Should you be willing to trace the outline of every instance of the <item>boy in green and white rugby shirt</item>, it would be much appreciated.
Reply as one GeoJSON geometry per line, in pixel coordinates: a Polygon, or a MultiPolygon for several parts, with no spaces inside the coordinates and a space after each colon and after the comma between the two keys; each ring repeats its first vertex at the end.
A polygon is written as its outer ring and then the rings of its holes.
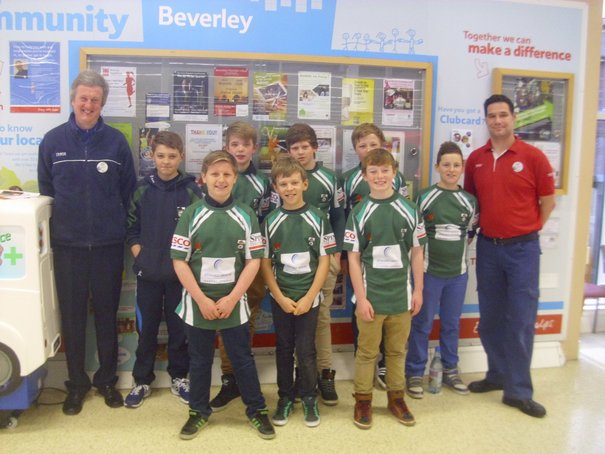
{"type": "MultiPolygon", "coordinates": [[[[268,213],[277,206],[277,195],[272,192],[269,178],[262,173],[258,172],[252,160],[253,156],[258,150],[258,135],[256,129],[249,123],[242,121],[237,121],[229,125],[225,133],[225,150],[235,158],[238,170],[238,175],[232,193],[234,200],[250,207],[258,215],[259,225],[268,213]]],[[[232,365],[224,347],[221,336],[220,335],[218,344],[221,361],[222,383],[219,393],[209,402],[214,412],[220,411],[226,408],[232,401],[240,396],[239,388],[234,374],[232,365]]],[[[255,333],[255,325],[256,319],[261,309],[261,305],[266,293],[266,289],[262,274],[258,272],[247,291],[248,305],[250,310],[249,323],[251,340],[255,333]]]]}
{"type": "Polygon", "coordinates": [[[422,305],[423,271],[423,246],[426,241],[424,226],[415,205],[393,189],[392,181],[397,169],[395,160],[387,150],[376,149],[370,151],[362,160],[362,173],[370,188],[370,194],[354,207],[348,219],[344,241],[344,249],[348,251],[349,270],[354,290],[359,333],[357,350],[355,358],[355,377],[354,381],[355,399],[354,422],[359,428],[368,429],[372,424],[372,392],[375,363],[379,350],[380,341],[384,337],[385,354],[388,373],[386,377],[388,408],[403,425],[414,425],[415,421],[404,400],[404,379],[405,345],[409,334],[411,317],[419,312],[422,305]],[[410,269],[414,279],[414,289],[411,288],[410,269]]]}
{"type": "Polygon", "coordinates": [[[271,294],[273,320],[277,339],[276,352],[277,378],[279,398],[278,406],[272,418],[274,425],[285,425],[292,410],[295,396],[294,381],[294,352],[298,362],[298,391],[302,399],[305,424],[310,427],[316,427],[320,422],[316,393],[317,374],[316,369],[316,352],[314,343],[319,307],[323,297],[321,289],[329,269],[329,256],[336,248],[335,238],[327,218],[319,209],[304,201],[303,194],[309,184],[304,168],[293,157],[283,156],[274,164],[271,174],[274,188],[282,199],[283,205],[268,215],[263,224],[262,230],[265,244],[265,256],[262,260],[261,268],[271,294]]]}
{"type": "Polygon", "coordinates": [[[176,273],[184,288],[182,300],[176,311],[186,324],[190,358],[190,383],[189,418],[179,434],[182,439],[193,439],[201,429],[207,425],[212,410],[209,403],[209,397],[216,331],[220,330],[227,353],[231,361],[250,423],[263,439],[275,438],[275,433],[268,416],[250,346],[250,336],[248,324],[249,312],[246,297],[246,290],[258,272],[263,251],[263,244],[256,215],[249,207],[234,202],[232,192],[237,176],[237,166],[234,157],[223,150],[210,153],[204,160],[202,167],[202,177],[207,189],[207,195],[184,211],[178,223],[172,240],[171,255],[176,273]]]}
{"type": "Polygon", "coordinates": [[[467,237],[469,232],[473,231],[478,222],[476,198],[457,185],[464,168],[462,151],[454,142],[444,142],[438,151],[435,167],[440,176],[440,181],[419,193],[417,200],[418,208],[424,220],[428,239],[428,243],[425,249],[423,305],[419,314],[413,318],[406,360],[406,387],[409,396],[416,398],[423,398],[423,378],[428,358],[428,344],[435,314],[438,313],[440,318],[440,347],[444,369],[443,383],[458,394],[465,395],[470,391],[461,379],[457,368],[458,356],[459,323],[465,296],[468,278],[466,261],[467,237]]]}
{"type": "MultiPolygon", "coordinates": [[[[355,127],[351,135],[351,139],[355,152],[359,159],[359,165],[345,172],[342,176],[342,183],[345,199],[345,214],[347,218],[354,206],[370,193],[370,189],[362,174],[362,161],[369,151],[378,148],[385,147],[386,139],[382,130],[376,125],[372,123],[363,123],[355,127]]],[[[380,344],[381,357],[378,359],[376,371],[376,384],[378,389],[386,389],[386,370],[384,354],[384,343],[380,344]]],[[[409,199],[407,185],[401,172],[397,171],[394,175],[392,183],[393,189],[405,197],[409,199]]],[[[355,349],[357,346],[357,339],[358,333],[355,312],[352,314],[352,327],[355,349]]],[[[343,273],[348,276],[347,261],[345,252],[342,262],[343,273]]]]}
{"type": "Polygon", "coordinates": [[[315,161],[318,144],[316,133],[309,124],[299,123],[291,126],[288,130],[285,137],[287,147],[291,156],[302,165],[308,176],[308,187],[304,193],[305,202],[320,209],[327,217],[335,235],[338,247],[331,254],[329,272],[322,289],[324,298],[320,304],[315,341],[317,353],[318,385],[322,402],[327,405],[337,405],[338,397],[335,387],[335,372],[332,368],[331,316],[330,310],[333,300],[333,293],[340,268],[340,254],[346,221],[344,211],[344,194],[338,179],[334,172],[315,161]]]}

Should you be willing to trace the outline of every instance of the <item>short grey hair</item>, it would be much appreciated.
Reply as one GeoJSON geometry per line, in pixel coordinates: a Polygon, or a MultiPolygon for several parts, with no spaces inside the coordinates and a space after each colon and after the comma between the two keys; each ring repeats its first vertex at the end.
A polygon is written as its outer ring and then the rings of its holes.
{"type": "Polygon", "coordinates": [[[70,91],[70,102],[73,102],[75,97],[75,93],[78,86],[83,85],[89,87],[98,87],[102,88],[103,92],[102,101],[102,107],[106,103],[109,91],[109,87],[107,82],[103,76],[97,72],[92,70],[84,70],[79,73],[75,80],[72,83],[70,91]]]}

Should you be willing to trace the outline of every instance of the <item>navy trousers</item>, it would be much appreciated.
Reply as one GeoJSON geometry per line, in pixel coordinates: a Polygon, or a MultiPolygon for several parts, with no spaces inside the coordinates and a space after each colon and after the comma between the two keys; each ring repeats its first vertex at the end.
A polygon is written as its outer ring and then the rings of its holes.
{"type": "Polygon", "coordinates": [[[168,360],[167,371],[171,378],[185,378],[189,370],[189,359],[187,341],[184,321],[174,312],[181,299],[182,287],[179,281],[154,282],[141,279],[137,279],[137,310],[136,315],[137,329],[139,336],[135,363],[133,369],[133,376],[137,385],[151,384],[155,378],[154,367],[156,356],[158,331],[163,315],[165,320],[168,332],[168,342],[167,346],[168,360]]]}
{"type": "MultiPolygon", "coordinates": [[[[237,383],[246,408],[246,415],[250,418],[259,410],[266,408],[265,400],[262,394],[254,359],[250,345],[250,335],[248,322],[236,327],[220,330],[226,352],[232,364],[237,383]]],[[[190,398],[189,407],[193,410],[197,411],[207,418],[211,415],[212,410],[209,404],[212,368],[214,358],[216,331],[185,325],[189,344],[190,364],[190,398]]]]}
{"type": "Polygon", "coordinates": [[[480,315],[479,334],[488,359],[488,369],[486,380],[504,386],[504,396],[514,399],[531,399],[533,394],[530,370],[532,356],[539,295],[539,271],[540,251],[539,240],[535,240],[501,245],[497,245],[479,235],[477,242],[477,277],[480,315]]]}
{"type": "Polygon", "coordinates": [[[123,244],[100,247],[88,248],[61,246],[53,246],[54,271],[61,316],[63,338],[67,362],[69,380],[65,383],[69,390],[87,391],[91,386],[91,382],[85,370],[86,344],[86,330],[89,295],[92,302],[92,308],[94,315],[99,366],[93,377],[92,384],[96,387],[114,385],[117,381],[117,313],[121,292],[124,251],[123,244]]]}

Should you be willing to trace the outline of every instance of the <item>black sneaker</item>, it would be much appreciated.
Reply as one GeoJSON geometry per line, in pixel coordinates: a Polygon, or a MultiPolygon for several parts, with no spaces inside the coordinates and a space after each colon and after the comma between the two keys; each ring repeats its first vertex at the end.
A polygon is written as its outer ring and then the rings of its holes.
{"type": "Polygon", "coordinates": [[[302,401],[302,405],[304,413],[304,418],[305,424],[309,427],[317,427],[320,423],[320,418],[318,404],[316,396],[309,396],[307,397],[303,397],[302,401]]]}
{"type": "Polygon", "coordinates": [[[199,431],[206,427],[208,423],[208,419],[200,414],[202,413],[190,409],[189,414],[189,419],[182,428],[180,432],[180,438],[185,440],[189,440],[194,438],[198,435],[199,431]]]}
{"type": "Polygon", "coordinates": [[[328,369],[323,369],[319,375],[318,380],[318,387],[321,399],[324,404],[330,406],[336,405],[338,402],[338,396],[335,389],[335,371],[328,369]]]}
{"type": "Polygon", "coordinates": [[[263,409],[257,411],[249,420],[250,424],[256,429],[260,437],[264,439],[272,439],[276,436],[274,428],[269,419],[267,409],[263,409]]]}
{"type": "Polygon", "coordinates": [[[241,395],[234,374],[226,374],[222,376],[222,385],[218,394],[210,401],[210,405],[213,410],[217,412],[226,409],[230,403],[241,395]]]}
{"type": "Polygon", "coordinates": [[[287,424],[289,415],[293,412],[293,401],[287,397],[280,397],[278,401],[277,408],[271,419],[273,424],[279,426],[283,426],[287,424]]]}

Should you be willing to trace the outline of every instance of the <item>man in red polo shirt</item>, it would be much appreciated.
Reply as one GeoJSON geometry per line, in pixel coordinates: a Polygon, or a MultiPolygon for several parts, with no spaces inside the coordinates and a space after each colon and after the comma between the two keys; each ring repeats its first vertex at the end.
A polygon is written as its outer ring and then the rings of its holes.
{"type": "Polygon", "coordinates": [[[483,103],[490,139],[484,146],[476,150],[469,156],[465,168],[464,189],[477,196],[480,213],[480,230],[477,243],[477,276],[480,313],[479,334],[488,359],[488,369],[485,379],[469,384],[470,392],[480,393],[497,390],[504,390],[502,402],[534,417],[543,417],[546,413],[545,407],[534,401],[530,370],[539,295],[539,271],[540,249],[538,233],[555,207],[553,170],[545,155],[538,149],[515,137],[514,132],[515,116],[511,100],[503,95],[492,95],[483,103]]]}

